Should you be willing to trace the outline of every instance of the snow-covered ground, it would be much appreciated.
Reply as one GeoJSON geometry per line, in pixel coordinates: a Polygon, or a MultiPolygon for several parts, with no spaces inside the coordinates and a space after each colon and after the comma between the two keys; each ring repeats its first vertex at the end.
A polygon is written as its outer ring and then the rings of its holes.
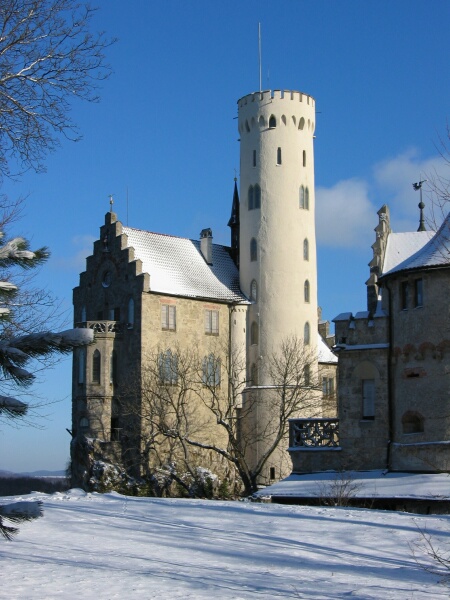
{"type": "MultiPolygon", "coordinates": [[[[20,526],[20,532],[13,542],[0,541],[0,598],[27,600],[32,599],[161,599],[165,600],[182,599],[234,600],[291,598],[324,599],[440,599],[449,597],[449,589],[442,584],[439,577],[428,572],[417,562],[427,561],[419,552],[414,559],[410,546],[421,538],[419,529],[427,531],[440,547],[450,543],[450,516],[425,516],[359,509],[327,508],[232,502],[124,497],[117,494],[86,494],[78,490],[50,495],[34,493],[13,500],[43,500],[44,517],[20,526]]],[[[14,499],[0,498],[2,504],[14,499]]]]}

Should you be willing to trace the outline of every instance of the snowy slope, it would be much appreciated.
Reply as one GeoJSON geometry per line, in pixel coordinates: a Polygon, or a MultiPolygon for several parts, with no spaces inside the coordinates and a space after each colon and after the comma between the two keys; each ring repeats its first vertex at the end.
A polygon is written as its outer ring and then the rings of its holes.
{"type": "MultiPolygon", "coordinates": [[[[438,543],[450,543],[450,518],[446,516],[417,516],[408,514],[365,510],[169,499],[128,498],[117,494],[87,494],[77,490],[53,495],[35,494],[15,499],[42,499],[44,504],[44,517],[22,525],[15,542],[0,542],[1,587],[0,599],[140,599],[229,600],[298,598],[335,600],[347,598],[358,599],[440,599],[449,597],[449,589],[439,583],[439,577],[424,570],[411,554],[410,545],[420,538],[418,527],[427,530],[438,543]]],[[[2,504],[12,499],[1,498],[2,504]]]]}

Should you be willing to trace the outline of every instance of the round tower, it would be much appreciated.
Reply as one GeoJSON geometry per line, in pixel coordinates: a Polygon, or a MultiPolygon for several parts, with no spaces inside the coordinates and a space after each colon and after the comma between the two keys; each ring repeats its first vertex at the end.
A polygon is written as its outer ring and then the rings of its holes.
{"type": "Polygon", "coordinates": [[[281,341],[294,335],[313,348],[317,345],[317,287],[313,142],[315,122],[315,103],[312,97],[296,91],[280,91],[276,90],[250,94],[238,100],[238,123],[241,143],[240,162],[241,181],[240,236],[240,286],[253,303],[248,312],[248,359],[251,378],[252,365],[260,364],[258,385],[271,385],[264,370],[264,359],[279,349],[281,341]]]}
{"type": "MultiPolygon", "coordinates": [[[[317,287],[313,142],[315,122],[315,103],[312,97],[296,91],[276,91],[255,92],[238,100],[238,124],[240,136],[240,284],[242,291],[253,301],[247,313],[247,360],[248,402],[251,406],[246,426],[256,433],[255,442],[247,451],[252,453],[252,461],[258,462],[270,444],[270,436],[265,435],[277,418],[270,395],[275,394],[268,367],[270,357],[279,352],[283,341],[296,337],[305,347],[305,354],[317,356],[317,287]]],[[[291,473],[291,464],[283,442],[266,463],[260,483],[267,483],[291,473]]],[[[317,360],[311,366],[311,377],[317,376],[317,360]]]]}

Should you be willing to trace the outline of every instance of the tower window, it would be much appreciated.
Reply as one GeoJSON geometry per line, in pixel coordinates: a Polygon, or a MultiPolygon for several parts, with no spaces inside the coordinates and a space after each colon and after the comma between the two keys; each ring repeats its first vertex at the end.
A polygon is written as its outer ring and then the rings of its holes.
{"type": "Polygon", "coordinates": [[[309,345],[310,343],[310,326],[309,322],[306,322],[304,326],[304,343],[305,345],[309,345]]]}
{"type": "Polygon", "coordinates": [[[253,167],[256,167],[256,150],[253,150],[253,167]]]}
{"type": "Polygon", "coordinates": [[[307,238],[305,238],[303,244],[303,258],[305,261],[309,261],[309,243],[307,238]]]}
{"type": "Polygon", "coordinates": [[[85,380],[86,357],[86,352],[84,348],[82,348],[78,350],[78,382],[79,384],[83,384],[85,380]]]}
{"type": "Polygon", "coordinates": [[[281,147],[278,147],[277,152],[277,165],[281,165],[282,163],[282,154],[281,147]]]}
{"type": "Polygon", "coordinates": [[[406,310],[408,309],[409,301],[409,285],[408,281],[402,281],[400,284],[400,306],[401,310],[406,310]]]}
{"type": "Polygon", "coordinates": [[[305,280],[304,287],[304,301],[307,303],[311,302],[310,301],[310,285],[309,280],[305,280]]]}
{"type": "Polygon", "coordinates": [[[257,302],[257,298],[258,294],[257,284],[256,280],[252,280],[251,285],[251,300],[255,302],[257,302]]]}
{"type": "Polygon", "coordinates": [[[307,186],[305,189],[305,203],[304,208],[307,210],[309,210],[309,190],[307,186]]]}
{"type": "Polygon", "coordinates": [[[249,210],[253,210],[255,208],[254,203],[254,190],[253,186],[250,186],[248,192],[248,208],[249,210]]]}
{"type": "Polygon", "coordinates": [[[251,372],[250,376],[251,380],[251,385],[253,386],[257,386],[258,384],[258,368],[257,364],[253,363],[251,366],[251,372]]]}
{"type": "Polygon", "coordinates": [[[117,384],[117,354],[115,350],[112,350],[111,356],[110,359],[110,384],[117,384]]]}
{"type": "Polygon", "coordinates": [[[311,376],[310,365],[308,364],[306,365],[305,365],[303,373],[304,375],[304,382],[305,386],[310,386],[311,384],[311,376]]]}
{"type": "Polygon", "coordinates": [[[257,322],[253,321],[251,325],[251,345],[257,345],[259,342],[259,328],[257,322]]]}
{"type": "Polygon", "coordinates": [[[305,190],[303,184],[300,188],[299,193],[299,208],[301,209],[305,209],[305,190]]]}
{"type": "Polygon", "coordinates": [[[261,189],[259,185],[257,183],[254,187],[254,208],[256,209],[260,209],[261,205],[261,189]]]}
{"type": "Polygon", "coordinates": [[[269,119],[269,128],[276,128],[276,119],[274,115],[271,115],[269,119]]]}
{"type": "Polygon", "coordinates": [[[93,354],[92,365],[92,382],[95,383],[100,383],[101,370],[101,357],[100,353],[98,349],[96,349],[93,354]]]}
{"type": "Polygon", "coordinates": [[[304,129],[305,124],[305,120],[302,116],[299,122],[299,129],[302,130],[304,129]]]}
{"type": "Polygon", "coordinates": [[[128,304],[127,319],[128,323],[127,324],[129,329],[133,328],[134,322],[134,302],[133,298],[130,298],[128,304]]]}
{"type": "Polygon", "coordinates": [[[416,279],[414,283],[414,301],[415,307],[422,307],[423,305],[423,280],[421,279],[416,279]]]}
{"type": "Polygon", "coordinates": [[[306,167],[306,152],[307,151],[303,150],[303,167],[306,167]]]}
{"type": "Polygon", "coordinates": [[[255,238],[252,238],[250,244],[250,258],[251,262],[257,261],[257,242],[255,238]]]}
{"type": "Polygon", "coordinates": [[[175,331],[176,329],[176,306],[172,305],[163,304],[161,307],[161,326],[162,330],[175,331]]]}

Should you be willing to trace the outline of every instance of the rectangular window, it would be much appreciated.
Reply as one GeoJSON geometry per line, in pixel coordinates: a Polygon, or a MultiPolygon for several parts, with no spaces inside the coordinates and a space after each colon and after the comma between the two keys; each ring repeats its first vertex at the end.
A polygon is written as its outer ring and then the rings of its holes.
{"type": "Polygon", "coordinates": [[[401,310],[406,310],[408,309],[409,299],[409,285],[407,281],[404,281],[400,283],[400,306],[401,310]]]}
{"type": "Polygon", "coordinates": [[[163,304],[161,307],[161,326],[162,330],[166,330],[175,331],[176,329],[176,306],[163,304]]]}
{"type": "Polygon", "coordinates": [[[421,279],[417,279],[416,278],[414,287],[415,295],[415,307],[422,307],[423,305],[423,280],[421,279]]]}
{"type": "Polygon", "coordinates": [[[323,377],[322,381],[323,395],[326,396],[332,396],[334,393],[334,378],[328,377],[323,377]]]}
{"type": "Polygon", "coordinates": [[[256,167],[256,150],[253,150],[253,167],[256,167]]]}
{"type": "Polygon", "coordinates": [[[215,310],[205,310],[205,333],[209,335],[219,335],[219,311],[215,310]]]}
{"type": "Polygon", "coordinates": [[[375,379],[363,379],[362,382],[362,418],[366,420],[373,420],[375,417],[375,379]]]}

